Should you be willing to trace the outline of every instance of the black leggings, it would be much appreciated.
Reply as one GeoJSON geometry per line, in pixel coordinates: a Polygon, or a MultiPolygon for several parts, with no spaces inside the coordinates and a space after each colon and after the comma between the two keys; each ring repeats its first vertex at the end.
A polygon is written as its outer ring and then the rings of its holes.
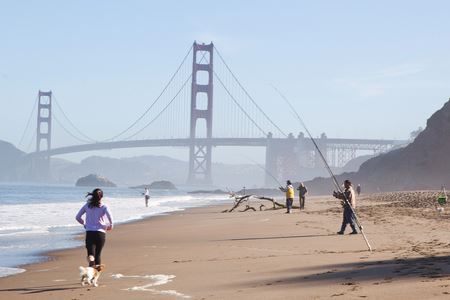
{"type": "Polygon", "coordinates": [[[103,247],[105,243],[106,234],[104,232],[98,231],[86,231],[86,245],[87,253],[88,257],[90,255],[94,256],[95,260],[95,264],[97,265],[101,264],[101,252],[103,247]]]}

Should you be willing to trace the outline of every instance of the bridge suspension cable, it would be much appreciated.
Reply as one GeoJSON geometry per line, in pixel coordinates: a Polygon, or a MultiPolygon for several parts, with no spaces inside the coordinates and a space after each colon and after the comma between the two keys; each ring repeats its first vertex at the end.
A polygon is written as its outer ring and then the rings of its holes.
{"type": "Polygon", "coordinates": [[[149,126],[161,116],[163,112],[165,112],[170,105],[171,105],[181,92],[192,77],[192,75],[185,80],[185,81],[181,87],[177,92],[175,95],[154,118],[150,121],[142,128],[138,131],[132,135],[124,139],[127,140],[128,140],[134,137],[138,134],[142,132],[144,130],[149,126]]]}
{"type": "MultiPolygon", "coordinates": [[[[171,77],[161,92],[153,102],[140,117],[136,120],[124,130],[118,134],[108,139],[104,140],[105,141],[111,141],[121,136],[127,132],[133,127],[141,120],[142,120],[147,113],[152,109],[166,91],[184,64],[186,60],[191,52],[193,48],[193,46],[191,46],[173,75],[171,77]]],[[[153,121],[152,121],[143,128],[145,128],[149,126],[153,121]]],[[[129,139],[129,138],[134,136],[137,134],[133,134],[133,135],[124,139],[129,139]]],[[[144,129],[142,129],[137,132],[139,133],[144,129]]]]}
{"type": "Polygon", "coordinates": [[[287,134],[282,131],[270,118],[262,109],[256,102],[237,78],[220,53],[216,47],[214,45],[214,48],[220,59],[223,63],[228,71],[229,71],[233,78],[239,86],[244,92],[251,101],[256,107],[271,124],[284,136],[287,137],[287,134]]]}
{"type": "Polygon", "coordinates": [[[88,140],[82,139],[73,134],[70,130],[68,130],[56,116],[54,113],[52,117],[56,122],[65,132],[78,141],[85,143],[89,143],[94,141],[92,140],[88,140]]]}
{"type": "Polygon", "coordinates": [[[228,89],[220,78],[214,70],[214,74],[215,76],[221,84],[222,86],[233,101],[238,107],[253,124],[265,135],[267,135],[266,133],[254,120],[243,108],[238,102],[235,98],[230,92],[229,89],[228,89]]]}
{"type": "Polygon", "coordinates": [[[91,138],[78,129],[66,114],[63,109],[58,102],[53,93],[52,96],[52,100],[56,105],[56,106],[61,112],[63,116],[77,133],[85,139],[80,139],[70,132],[67,128],[63,126],[61,122],[57,120],[56,116],[54,114],[55,119],[60,126],[68,133],[73,137],[79,141],[88,142],[97,142],[97,140],[91,138]]]}
{"type": "MultiPolygon", "coordinates": [[[[62,114],[53,114],[55,121],[65,132],[78,141],[85,143],[100,142],[107,142],[115,140],[129,140],[135,137],[157,121],[163,115],[170,115],[157,123],[162,126],[160,130],[153,131],[166,133],[171,130],[172,126],[176,126],[176,130],[180,130],[180,123],[181,118],[188,117],[187,110],[188,108],[186,98],[190,95],[185,88],[193,76],[192,72],[187,73],[187,66],[186,62],[194,47],[190,46],[183,59],[162,90],[159,94],[143,113],[126,128],[119,133],[110,138],[102,140],[96,140],[85,134],[73,123],[55,97],[53,97],[57,109],[62,114]],[[176,99],[179,104],[179,98],[184,99],[180,107],[174,105],[176,99]],[[149,118],[152,114],[153,118],[145,123],[145,117],[149,118]]],[[[213,69],[213,73],[228,97],[235,103],[224,108],[231,114],[222,114],[225,118],[229,118],[227,124],[234,123],[236,127],[242,131],[238,135],[250,136],[259,132],[266,135],[269,130],[265,127],[274,128],[284,136],[288,136],[269,117],[262,109],[237,78],[216,47],[214,48],[222,63],[218,65],[222,71],[220,75],[213,69]],[[241,97],[249,100],[241,101],[237,101],[241,97]],[[223,74],[226,80],[223,80],[223,74]],[[265,126],[261,126],[263,122],[265,126]]],[[[21,144],[37,104],[37,100],[35,106],[28,121],[27,126],[21,140],[21,144]]],[[[207,52],[205,51],[197,63],[202,63],[205,59],[207,52]]],[[[184,134],[183,127],[181,136],[184,134]]]]}
{"type": "MultiPolygon", "coordinates": [[[[124,140],[129,140],[137,135],[143,131],[156,121],[169,107],[177,98],[184,89],[192,77],[192,73],[190,73],[190,74],[186,80],[182,83],[181,87],[177,90],[175,94],[171,99],[160,111],[153,119],[146,123],[146,125],[133,134],[125,138],[124,140]]],[[[204,52],[202,56],[198,63],[202,63],[205,59],[206,52],[205,54],[204,52]]],[[[181,68],[182,63],[177,71],[181,68]]],[[[185,60],[187,56],[183,59],[185,60]]],[[[187,55],[189,55],[189,51],[187,55]]],[[[192,50],[192,46],[191,49],[189,50],[192,50]]]]}
{"type": "Polygon", "coordinates": [[[29,125],[30,127],[31,120],[33,116],[37,106],[38,100],[38,96],[36,96],[34,103],[33,109],[32,110],[30,114],[26,125],[23,132],[20,140],[18,144],[18,148],[20,148],[22,144],[27,131],[28,131],[29,125]]]}
{"type": "Polygon", "coordinates": [[[36,135],[37,135],[36,131],[34,131],[34,134],[33,134],[27,147],[25,150],[27,151],[25,152],[30,152],[31,150],[31,146],[32,148],[33,143],[36,139],[36,135]]]}

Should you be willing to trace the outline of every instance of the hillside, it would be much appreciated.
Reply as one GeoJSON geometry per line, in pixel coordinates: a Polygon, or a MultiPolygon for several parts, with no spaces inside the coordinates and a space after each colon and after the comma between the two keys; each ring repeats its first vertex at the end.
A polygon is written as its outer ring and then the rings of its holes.
{"type": "MultiPolygon", "coordinates": [[[[405,147],[375,157],[363,163],[357,172],[347,173],[337,176],[339,183],[348,178],[356,184],[360,183],[363,187],[363,191],[391,191],[425,189],[438,189],[443,185],[450,186],[450,100],[439,110],[434,113],[427,121],[427,126],[416,138],[412,143],[405,147]]],[[[329,193],[333,188],[330,178],[317,178],[307,183],[310,188],[317,194],[329,193]]]]}
{"type": "Polygon", "coordinates": [[[450,185],[450,100],[441,109],[436,112],[428,119],[426,128],[419,134],[413,142],[404,148],[393,151],[372,159],[361,165],[358,175],[368,183],[391,190],[432,189],[439,189],[441,185],[450,185]]]}
{"type": "Polygon", "coordinates": [[[24,153],[8,142],[0,140],[0,180],[5,181],[11,178],[15,179],[18,176],[16,168],[20,161],[24,153]]]}
{"type": "MultiPolygon", "coordinates": [[[[80,177],[93,173],[108,177],[114,182],[122,186],[137,185],[160,180],[168,180],[177,184],[185,184],[188,172],[188,162],[164,156],[149,155],[124,158],[114,158],[99,156],[90,156],[78,163],[73,162],[57,157],[51,158],[51,177],[50,182],[72,184],[80,177]]],[[[23,159],[24,152],[20,151],[10,143],[0,140],[0,180],[5,182],[38,181],[43,178],[38,178],[39,173],[31,172],[32,166],[31,161],[23,159]]],[[[213,179],[217,185],[233,187],[252,186],[260,185],[264,178],[264,172],[254,165],[213,163],[213,179]]]]}

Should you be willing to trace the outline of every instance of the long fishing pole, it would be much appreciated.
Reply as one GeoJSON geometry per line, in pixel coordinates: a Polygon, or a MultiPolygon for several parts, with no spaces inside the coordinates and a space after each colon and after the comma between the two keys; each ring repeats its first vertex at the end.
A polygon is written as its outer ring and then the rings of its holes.
{"type": "Polygon", "coordinates": [[[329,174],[330,175],[335,186],[344,197],[344,201],[350,208],[352,212],[355,217],[355,220],[366,243],[370,252],[372,250],[371,246],[363,230],[363,227],[355,211],[349,201],[346,195],[343,191],[336,178],[315,140],[308,129],[306,125],[296,110],[292,105],[290,101],[273,85],[272,86],[274,89],[288,105],[307,133],[309,137],[313,143],[323,162],[329,174]]]}
{"type": "Polygon", "coordinates": [[[246,156],[244,157],[251,161],[260,168],[265,171],[267,175],[268,175],[278,183],[281,188],[283,186],[275,176],[271,173],[263,166],[257,163],[257,162],[250,158],[246,156]]]}

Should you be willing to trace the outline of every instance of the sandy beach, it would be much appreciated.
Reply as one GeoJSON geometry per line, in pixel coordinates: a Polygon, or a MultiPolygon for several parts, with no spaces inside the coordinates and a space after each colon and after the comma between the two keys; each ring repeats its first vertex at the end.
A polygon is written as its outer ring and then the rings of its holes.
{"type": "Polygon", "coordinates": [[[82,287],[79,282],[78,266],[85,265],[85,251],[83,247],[51,253],[51,261],[27,266],[25,273],[0,279],[0,299],[270,299],[448,299],[450,292],[450,262],[448,258],[450,243],[449,218],[447,213],[438,214],[430,201],[420,201],[412,205],[404,205],[407,199],[420,199],[428,197],[425,193],[390,193],[361,196],[358,202],[358,212],[374,251],[369,252],[361,235],[335,235],[341,224],[342,213],[338,202],[329,197],[311,197],[307,199],[306,211],[285,214],[283,210],[275,210],[222,213],[223,209],[230,208],[233,204],[192,209],[119,226],[108,234],[103,257],[106,268],[99,281],[100,287],[82,287]]]}

